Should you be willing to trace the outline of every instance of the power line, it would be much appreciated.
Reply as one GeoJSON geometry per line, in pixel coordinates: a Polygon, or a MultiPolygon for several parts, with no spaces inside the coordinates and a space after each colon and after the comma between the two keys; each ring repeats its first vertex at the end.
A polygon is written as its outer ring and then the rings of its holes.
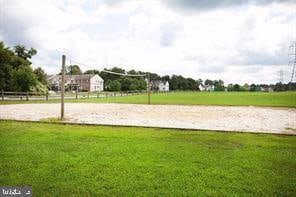
{"type": "MultiPolygon", "coordinates": [[[[136,74],[120,73],[115,72],[106,70],[102,70],[101,72],[104,72],[117,75],[125,76],[138,77],[142,77],[147,76],[147,92],[148,100],[148,104],[150,104],[151,85],[150,82],[150,73],[148,72],[145,74],[136,74]]],[[[92,67],[86,64],[83,64],[75,60],[72,59],[74,58],[70,58],[70,66],[72,62],[76,62],[78,64],[85,66],[89,68],[89,67],[93,68],[92,67]]],[[[63,57],[63,66],[62,71],[63,77],[64,79],[65,64],[66,60],[66,56],[64,54],[63,57]]],[[[62,120],[63,118],[63,111],[61,114],[62,120]]],[[[62,105],[62,111],[64,107],[62,105]]]]}
{"type": "MultiPolygon", "coordinates": [[[[101,72],[102,72],[118,75],[123,76],[138,77],[143,77],[148,75],[146,74],[133,74],[123,73],[119,73],[111,71],[105,70],[101,70],[101,72]]],[[[90,69],[95,70],[95,68],[86,64],[79,62],[75,60],[70,57],[70,62],[73,62],[86,67],[88,68],[92,68],[90,69]]]]}
{"type": "Polygon", "coordinates": [[[106,70],[102,70],[101,72],[109,73],[112,74],[124,76],[139,77],[147,76],[147,74],[136,74],[138,75],[134,74],[122,73],[118,73],[106,70]]]}
{"type": "MultiPolygon", "coordinates": [[[[71,66],[73,64],[71,63],[76,63],[76,64],[84,66],[91,70],[96,70],[98,69],[94,67],[84,63],[81,63],[81,61],[78,61],[64,51],[57,50],[58,52],[62,54],[66,54],[66,55],[68,58],[71,66]]],[[[114,72],[107,70],[103,69],[105,70],[101,70],[101,72],[102,72],[118,75],[123,76],[138,77],[142,77],[147,76],[148,79],[147,73],[148,75],[148,72],[144,74],[136,74],[120,73],[114,72]]]]}

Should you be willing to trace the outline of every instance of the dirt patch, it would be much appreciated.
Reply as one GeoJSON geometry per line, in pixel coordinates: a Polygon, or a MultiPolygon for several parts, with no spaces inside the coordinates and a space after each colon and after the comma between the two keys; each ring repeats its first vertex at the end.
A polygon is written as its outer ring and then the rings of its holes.
{"type": "MultiPolygon", "coordinates": [[[[178,128],[216,130],[237,131],[259,132],[266,133],[283,133],[296,134],[296,109],[288,108],[254,107],[237,107],[215,106],[193,106],[171,105],[149,105],[127,104],[105,104],[83,103],[65,103],[65,114],[67,122],[97,124],[121,125],[144,126],[178,128]]],[[[60,111],[60,104],[19,104],[15,105],[0,105],[0,119],[33,120],[37,121],[42,119],[59,117],[60,111]]]]}

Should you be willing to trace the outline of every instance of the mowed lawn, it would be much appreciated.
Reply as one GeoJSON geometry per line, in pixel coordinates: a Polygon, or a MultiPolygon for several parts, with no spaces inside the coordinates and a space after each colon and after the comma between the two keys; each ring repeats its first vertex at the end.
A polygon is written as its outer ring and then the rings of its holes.
{"type": "Polygon", "coordinates": [[[241,195],[274,196],[293,196],[296,192],[296,136],[276,136],[276,135],[197,131],[187,131],[167,129],[93,126],[68,125],[44,123],[27,123],[11,121],[0,121],[0,185],[28,185],[33,187],[34,196],[102,196],[198,196],[205,195],[218,196],[241,195]]]}
{"type": "MultiPolygon", "coordinates": [[[[270,93],[264,92],[181,92],[153,94],[151,96],[151,104],[159,104],[192,105],[211,105],[234,106],[260,106],[283,107],[296,107],[296,91],[292,92],[274,92],[270,93]]],[[[74,99],[68,100],[65,102],[76,102],[107,103],[126,103],[143,104],[147,104],[148,100],[146,93],[141,95],[138,95],[121,97],[117,97],[99,98],[81,99],[76,100],[74,99]]],[[[61,102],[58,100],[54,100],[46,101],[0,101],[0,104],[30,103],[34,103],[61,102]]]]}
{"type": "MultiPolygon", "coordinates": [[[[166,104],[199,105],[211,105],[234,106],[267,106],[290,107],[296,107],[296,91],[294,92],[274,92],[270,93],[262,92],[206,92],[183,92],[167,93],[151,94],[151,104],[166,104]]],[[[85,102],[106,102],[123,103],[127,103],[146,104],[148,100],[146,95],[135,95],[137,96],[121,97],[111,97],[101,101],[98,101],[98,99],[93,99],[85,100],[85,102]]]]}

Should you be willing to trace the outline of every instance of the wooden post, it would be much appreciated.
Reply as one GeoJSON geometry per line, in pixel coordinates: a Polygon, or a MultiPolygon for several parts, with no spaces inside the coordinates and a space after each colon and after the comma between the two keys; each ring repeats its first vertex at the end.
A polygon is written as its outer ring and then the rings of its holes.
{"type": "Polygon", "coordinates": [[[46,91],[46,101],[48,101],[48,97],[49,95],[48,91],[46,91]]]}
{"type": "Polygon", "coordinates": [[[147,76],[147,80],[148,86],[147,84],[148,90],[147,89],[148,92],[148,104],[150,104],[150,88],[151,90],[150,85],[150,74],[148,71],[147,76]]]}
{"type": "Polygon", "coordinates": [[[62,55],[62,75],[61,90],[61,120],[64,120],[64,104],[65,88],[65,68],[66,56],[64,55],[62,55]]]}
{"type": "Polygon", "coordinates": [[[78,99],[78,88],[77,86],[75,94],[75,98],[78,99]]]}
{"type": "Polygon", "coordinates": [[[4,90],[2,89],[1,91],[2,101],[4,101],[4,90]]]}
{"type": "Polygon", "coordinates": [[[26,92],[26,101],[30,100],[29,99],[29,94],[30,93],[26,92]]]}

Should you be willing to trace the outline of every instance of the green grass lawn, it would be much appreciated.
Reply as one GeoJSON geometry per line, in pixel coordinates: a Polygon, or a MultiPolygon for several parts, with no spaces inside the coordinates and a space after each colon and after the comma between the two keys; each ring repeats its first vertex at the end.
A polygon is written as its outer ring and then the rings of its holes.
{"type": "Polygon", "coordinates": [[[264,134],[251,134],[223,132],[191,131],[164,129],[124,127],[90,126],[68,125],[44,123],[29,123],[10,121],[0,121],[0,185],[28,185],[33,187],[34,196],[95,196],[99,195],[110,196],[198,196],[205,195],[218,196],[241,195],[274,196],[293,196],[296,192],[296,136],[280,136],[264,134]]]}
{"type": "MultiPolygon", "coordinates": [[[[271,93],[259,92],[181,92],[161,94],[151,94],[151,104],[156,104],[197,105],[211,105],[234,106],[261,106],[284,107],[296,107],[296,91],[294,92],[275,92],[271,93]]],[[[102,103],[126,103],[143,104],[147,104],[147,94],[138,95],[121,97],[96,98],[84,99],[74,100],[76,99],[66,100],[66,102],[79,102],[102,103]]],[[[53,100],[47,101],[41,100],[43,101],[0,101],[0,104],[33,103],[37,103],[60,102],[60,100],[53,100]]]]}

